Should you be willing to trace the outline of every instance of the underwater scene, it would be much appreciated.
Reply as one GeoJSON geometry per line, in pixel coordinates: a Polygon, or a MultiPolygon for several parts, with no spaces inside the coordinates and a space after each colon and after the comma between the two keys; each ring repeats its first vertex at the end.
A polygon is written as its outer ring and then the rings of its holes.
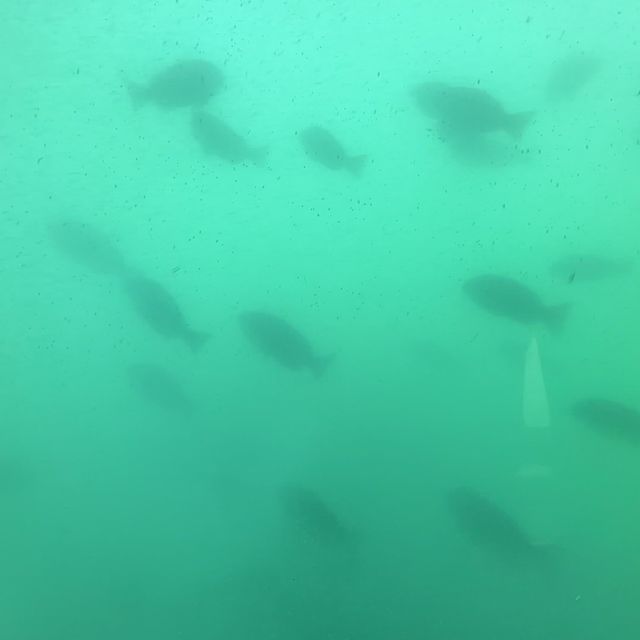
{"type": "Polygon", "coordinates": [[[634,640],[640,636],[640,6],[629,0],[451,0],[445,3],[422,0],[179,0],[131,3],[123,0],[5,0],[0,7],[2,101],[0,116],[0,640],[634,640]]]}

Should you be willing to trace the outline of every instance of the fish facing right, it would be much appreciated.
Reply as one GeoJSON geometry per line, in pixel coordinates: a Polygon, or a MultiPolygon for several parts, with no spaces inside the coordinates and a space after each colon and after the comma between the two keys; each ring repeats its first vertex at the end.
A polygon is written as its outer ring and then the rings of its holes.
{"type": "Polygon", "coordinates": [[[463,290],[474,303],[492,315],[503,317],[524,325],[545,324],[549,329],[557,331],[563,326],[569,308],[567,304],[551,306],[544,303],[536,292],[513,278],[490,274],[485,274],[468,279],[463,285],[463,290]]]}
{"type": "Polygon", "coordinates": [[[628,444],[640,445],[640,411],[635,409],[620,402],[604,398],[594,397],[583,399],[573,404],[572,411],[574,416],[582,422],[605,436],[627,442],[628,444]]]}
{"type": "Polygon", "coordinates": [[[299,138],[306,155],[312,160],[330,170],[345,170],[355,176],[360,175],[366,162],[366,155],[352,155],[348,154],[341,142],[329,131],[325,128],[320,126],[312,126],[300,131],[299,138]]]}
{"type": "Polygon", "coordinates": [[[297,329],[281,317],[266,312],[252,311],[243,313],[239,317],[239,321],[244,334],[253,345],[261,352],[274,360],[284,367],[294,370],[308,369],[317,377],[323,376],[334,356],[321,356],[317,354],[306,337],[297,329]]]}

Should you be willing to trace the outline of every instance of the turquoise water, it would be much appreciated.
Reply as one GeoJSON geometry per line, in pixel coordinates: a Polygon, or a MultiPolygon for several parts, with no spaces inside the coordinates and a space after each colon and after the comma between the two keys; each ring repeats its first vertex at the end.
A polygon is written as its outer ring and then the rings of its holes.
{"type": "MultiPolygon", "coordinates": [[[[163,3],[33,2],[0,6],[2,102],[0,109],[0,274],[2,281],[0,364],[0,638],[9,640],[108,639],[338,639],[636,639],[640,625],[638,393],[638,274],[639,8],[633,2],[382,2],[182,1],[163,3]],[[501,129],[451,135],[451,106],[435,116],[422,112],[411,91],[429,80],[485,92],[509,114],[532,112],[520,138],[501,129]],[[180,60],[205,59],[222,73],[224,85],[202,104],[165,109],[150,99],[136,107],[131,94],[180,60]],[[469,296],[464,284],[485,273],[511,278],[547,305],[568,305],[563,329],[513,317],[527,308],[493,282],[485,304],[469,296]],[[231,127],[251,149],[266,149],[264,161],[232,162],[202,148],[191,123],[194,106],[231,127]],[[328,168],[305,152],[300,135],[309,126],[323,126],[344,145],[346,156],[367,156],[360,176],[328,168]],[[285,337],[247,330],[243,313],[272,313],[285,337]],[[624,419],[615,410],[575,409],[595,397],[627,409],[624,419]],[[160,301],[146,289],[127,289],[135,276],[160,286],[160,301]],[[190,349],[187,329],[208,334],[202,348],[190,349]],[[323,375],[313,375],[323,357],[330,359],[323,375]],[[589,255],[593,270],[573,257],[589,255]]],[[[463,101],[466,127],[479,111],[463,101]]]]}

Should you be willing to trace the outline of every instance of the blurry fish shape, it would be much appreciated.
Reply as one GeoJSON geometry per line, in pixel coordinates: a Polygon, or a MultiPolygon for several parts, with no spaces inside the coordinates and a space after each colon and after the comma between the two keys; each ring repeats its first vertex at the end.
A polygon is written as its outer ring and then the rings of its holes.
{"type": "Polygon", "coordinates": [[[561,328],[565,320],[569,308],[567,304],[552,306],[546,305],[535,292],[525,285],[514,279],[498,275],[484,274],[467,280],[463,286],[463,290],[474,303],[493,315],[507,318],[515,322],[526,325],[532,325],[538,323],[546,324],[551,330],[557,330],[561,328]]]}
{"type": "Polygon", "coordinates": [[[181,309],[174,297],[162,284],[141,274],[129,273],[123,279],[124,291],[137,314],[154,330],[159,334],[167,338],[179,339],[185,342],[194,352],[199,350],[209,338],[210,334],[192,329],[187,322],[181,309]]]}
{"type": "Polygon", "coordinates": [[[586,53],[576,53],[557,61],[554,65],[548,80],[546,91],[547,98],[553,101],[569,100],[575,97],[585,85],[589,83],[600,70],[602,62],[596,57],[586,53]]]}
{"type": "Polygon", "coordinates": [[[302,130],[299,134],[300,141],[307,156],[315,162],[331,170],[345,170],[356,176],[360,175],[366,162],[366,155],[349,155],[340,141],[328,130],[319,126],[313,126],[302,130]]]}
{"type": "Polygon", "coordinates": [[[508,112],[498,100],[486,91],[478,88],[455,86],[440,82],[431,81],[420,84],[413,89],[413,96],[421,110],[439,123],[442,133],[458,137],[466,138],[494,132],[503,132],[515,139],[520,138],[534,115],[531,111],[515,113],[508,112]]]}
{"type": "Polygon", "coordinates": [[[430,369],[440,372],[448,372],[458,367],[460,363],[456,359],[449,350],[437,342],[426,339],[422,339],[414,343],[411,348],[413,355],[421,362],[427,365],[430,369]]]}
{"type": "Polygon", "coordinates": [[[281,494],[283,508],[288,518],[308,536],[321,543],[335,546],[351,544],[353,537],[342,521],[333,510],[318,494],[311,490],[298,487],[287,487],[281,494]]]}
{"type": "Polygon", "coordinates": [[[632,261],[625,260],[615,260],[602,256],[590,254],[578,254],[565,257],[554,262],[551,267],[551,273],[554,277],[569,283],[575,282],[579,283],[623,276],[631,273],[633,269],[632,261]]]}
{"type": "Polygon", "coordinates": [[[593,428],[605,436],[624,441],[636,445],[640,444],[640,411],[619,402],[601,398],[587,398],[575,403],[573,407],[573,415],[587,425],[593,428]]]}
{"type": "Polygon", "coordinates": [[[82,266],[102,274],[121,274],[126,271],[127,266],[123,256],[119,250],[106,235],[91,225],[75,219],[68,218],[55,221],[48,226],[49,235],[56,246],[63,252],[82,266]]]}
{"type": "Polygon", "coordinates": [[[160,71],[144,84],[139,84],[127,81],[126,85],[134,106],[151,103],[161,108],[168,109],[203,106],[223,88],[223,73],[213,64],[208,61],[199,59],[191,59],[179,61],[160,71]]]}
{"type": "Polygon", "coordinates": [[[527,533],[515,519],[500,507],[471,488],[462,487],[454,490],[447,495],[447,503],[450,511],[458,527],[473,542],[510,561],[534,560],[543,557],[547,546],[534,543],[527,533]]]}
{"type": "Polygon", "coordinates": [[[195,138],[205,153],[214,155],[231,164],[250,162],[258,166],[263,166],[266,161],[268,150],[265,146],[251,146],[244,138],[218,117],[203,111],[193,113],[192,120],[192,131],[195,138]]]}
{"type": "Polygon", "coordinates": [[[292,370],[308,369],[318,377],[324,374],[334,356],[318,356],[306,337],[284,319],[270,313],[254,311],[242,313],[239,318],[241,326],[246,336],[257,349],[283,366],[292,370]]]}
{"type": "Polygon", "coordinates": [[[130,383],[136,392],[147,401],[161,408],[190,418],[194,411],[194,404],[177,378],[164,368],[154,364],[144,363],[138,363],[128,366],[127,371],[130,383]]]}

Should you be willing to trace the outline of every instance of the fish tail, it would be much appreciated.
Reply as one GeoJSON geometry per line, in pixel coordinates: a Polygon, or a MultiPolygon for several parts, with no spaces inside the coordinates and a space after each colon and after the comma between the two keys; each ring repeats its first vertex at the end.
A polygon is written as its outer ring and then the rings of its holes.
{"type": "Polygon", "coordinates": [[[134,108],[138,108],[144,104],[147,100],[147,92],[145,87],[139,84],[130,81],[125,78],[125,86],[129,95],[132,104],[134,108]]]}
{"type": "Polygon", "coordinates": [[[523,136],[524,131],[531,121],[534,115],[534,111],[529,111],[525,112],[521,112],[509,115],[506,125],[506,130],[515,140],[519,140],[523,136]]]}
{"type": "Polygon", "coordinates": [[[357,177],[361,175],[367,160],[367,155],[359,155],[357,156],[350,156],[345,159],[345,165],[348,171],[353,175],[357,177]]]}
{"type": "Polygon", "coordinates": [[[210,337],[209,333],[192,330],[189,330],[185,335],[185,340],[188,345],[194,353],[198,353],[206,343],[210,337]]]}
{"type": "Polygon", "coordinates": [[[570,304],[566,303],[565,304],[557,305],[548,307],[546,313],[546,323],[550,330],[556,333],[560,332],[564,327],[570,308],[570,304]]]}
{"type": "Polygon", "coordinates": [[[323,377],[329,367],[332,363],[334,359],[334,354],[328,356],[320,357],[315,358],[311,366],[312,371],[316,378],[320,378],[323,377]]]}
{"type": "Polygon", "coordinates": [[[261,147],[256,147],[251,150],[251,159],[256,166],[261,167],[266,166],[266,163],[269,152],[269,148],[266,146],[259,146],[261,147]]]}

